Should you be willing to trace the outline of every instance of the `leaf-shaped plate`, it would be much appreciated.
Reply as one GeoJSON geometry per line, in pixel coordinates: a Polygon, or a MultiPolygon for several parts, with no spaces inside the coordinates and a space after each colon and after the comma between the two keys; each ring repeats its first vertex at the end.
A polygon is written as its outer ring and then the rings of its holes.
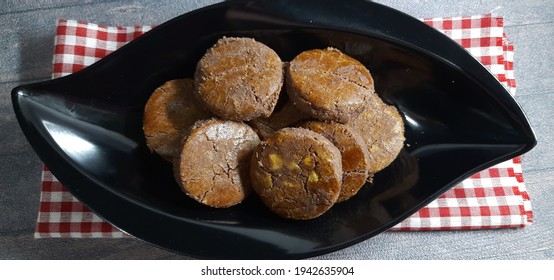
{"type": "Polygon", "coordinates": [[[535,136],[520,108],[499,82],[477,61],[454,41],[416,19],[387,7],[366,1],[317,0],[285,1],[268,0],[264,1],[229,1],[190,12],[161,25],[84,70],[59,79],[20,86],[12,91],[13,105],[22,129],[35,151],[56,176],[75,196],[103,218],[122,230],[149,243],[193,257],[226,259],[235,258],[303,258],[331,252],[370,238],[398,223],[471,174],[528,151],[536,144],[535,136]],[[142,130],[143,107],[153,90],[167,80],[192,76],[197,61],[214,42],[222,36],[252,37],[272,47],[286,62],[303,50],[333,46],[362,61],[374,75],[377,93],[387,102],[398,107],[405,121],[406,146],[393,164],[376,175],[373,185],[365,187],[355,198],[335,206],[321,217],[308,221],[294,221],[282,219],[270,213],[254,195],[240,205],[229,209],[214,209],[202,206],[183,195],[174,180],[171,165],[148,152],[142,130]]]}

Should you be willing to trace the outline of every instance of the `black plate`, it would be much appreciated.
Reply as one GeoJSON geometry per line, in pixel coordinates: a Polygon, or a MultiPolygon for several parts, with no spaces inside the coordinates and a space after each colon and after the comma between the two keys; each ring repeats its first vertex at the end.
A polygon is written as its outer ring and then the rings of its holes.
{"type": "Polygon", "coordinates": [[[163,24],[86,69],[64,78],[16,87],[12,93],[13,105],[23,131],[36,152],[55,175],[75,196],[103,218],[129,234],[164,248],[194,257],[227,259],[236,258],[303,258],[331,252],[367,239],[395,225],[471,174],[528,151],[536,144],[535,136],[520,108],[500,83],[478,62],[456,43],[418,20],[387,7],[372,2],[331,0],[269,1],[229,1],[185,14],[163,24]],[[147,151],[141,127],[142,113],[148,97],[157,86],[170,79],[192,76],[197,61],[209,46],[223,35],[253,37],[275,49],[284,60],[289,60],[303,50],[333,46],[362,61],[374,75],[377,90],[383,99],[399,108],[405,120],[407,144],[394,164],[376,175],[374,184],[366,187],[352,200],[335,206],[328,212],[315,220],[298,222],[279,218],[268,211],[254,195],[238,206],[228,209],[211,209],[194,202],[182,194],[174,181],[170,165],[147,151]]]}

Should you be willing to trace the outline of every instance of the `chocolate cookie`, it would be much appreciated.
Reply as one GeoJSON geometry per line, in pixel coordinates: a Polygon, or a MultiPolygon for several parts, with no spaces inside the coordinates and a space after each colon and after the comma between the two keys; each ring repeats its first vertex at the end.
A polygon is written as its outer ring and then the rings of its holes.
{"type": "Polygon", "coordinates": [[[355,195],[368,179],[369,175],[369,170],[370,164],[368,150],[364,140],[355,129],[343,124],[332,122],[309,121],[300,126],[309,129],[322,135],[331,141],[339,150],[341,154],[343,175],[342,180],[342,185],[339,197],[337,202],[341,202],[346,200],[355,195]]]}
{"type": "Polygon", "coordinates": [[[321,215],[333,206],[339,196],[341,185],[342,171],[340,151],[328,140],[321,135],[310,130],[302,128],[283,128],[261,142],[255,150],[250,164],[252,183],[253,188],[270,210],[282,217],[300,220],[312,219],[321,215]]]}
{"type": "Polygon", "coordinates": [[[379,97],[372,98],[370,107],[351,122],[348,124],[360,132],[360,134],[364,139],[369,151],[370,163],[369,173],[373,174],[387,167],[397,156],[404,145],[405,138],[404,135],[404,123],[402,118],[398,111],[394,106],[385,104],[379,97]]]}
{"type": "Polygon", "coordinates": [[[334,121],[344,123],[355,117],[368,108],[368,101],[374,93],[373,79],[368,69],[357,60],[333,48],[309,50],[302,52],[291,61],[286,71],[286,89],[291,99],[298,108],[316,119],[327,121],[334,121]]]}
{"type": "Polygon", "coordinates": [[[201,107],[194,98],[193,93],[194,80],[190,79],[179,79],[169,81],[157,88],[150,97],[145,107],[143,123],[143,128],[147,145],[151,151],[155,152],[168,161],[172,161],[174,156],[178,155],[181,147],[181,142],[186,130],[198,120],[208,118],[212,115],[201,107]]]}
{"type": "Polygon", "coordinates": [[[206,205],[218,208],[229,207],[237,204],[243,201],[251,188],[249,173],[249,161],[253,151],[260,141],[258,135],[247,125],[241,122],[227,121],[216,119],[209,119],[196,123],[186,138],[184,142],[180,156],[174,163],[175,175],[183,191],[190,197],[206,205]]]}
{"type": "Polygon", "coordinates": [[[224,37],[208,50],[198,63],[194,77],[196,82],[195,93],[198,97],[212,113],[225,119],[247,121],[259,117],[268,117],[274,109],[276,103],[284,81],[283,64],[278,55],[269,47],[250,38],[234,38],[224,37]]]}

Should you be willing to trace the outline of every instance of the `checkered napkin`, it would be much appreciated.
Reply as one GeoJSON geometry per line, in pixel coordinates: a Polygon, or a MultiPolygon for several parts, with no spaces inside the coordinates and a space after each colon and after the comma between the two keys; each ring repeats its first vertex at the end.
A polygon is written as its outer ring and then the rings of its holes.
{"type": "MultiPolygon", "coordinates": [[[[391,229],[394,230],[454,230],[522,227],[531,223],[533,215],[529,198],[524,185],[520,157],[502,163],[478,173],[465,180],[418,212],[391,229]]],[[[59,20],[57,28],[55,46],[53,78],[64,76],[80,70],[98,60],[152,28],[151,26],[111,27],[70,20],[59,20]]],[[[513,72],[513,46],[507,39],[503,31],[503,19],[488,14],[483,16],[424,19],[424,22],[443,32],[458,42],[485,65],[509,90],[510,94],[515,94],[515,82],[513,72]]],[[[94,214],[69,193],[66,189],[45,166],[42,172],[42,183],[39,214],[35,234],[35,238],[56,237],[111,237],[115,238],[128,236],[94,214]]]]}

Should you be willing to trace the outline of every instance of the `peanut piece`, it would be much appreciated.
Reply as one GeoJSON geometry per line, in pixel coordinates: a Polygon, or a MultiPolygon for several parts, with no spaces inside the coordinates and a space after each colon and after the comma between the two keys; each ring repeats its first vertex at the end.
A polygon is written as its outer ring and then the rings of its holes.
{"type": "Polygon", "coordinates": [[[309,156],[306,156],[302,161],[303,164],[307,166],[311,166],[313,162],[313,158],[309,156]]]}
{"type": "Polygon", "coordinates": [[[285,187],[290,188],[299,188],[302,186],[298,183],[293,181],[284,181],[283,184],[285,187]]]}
{"type": "Polygon", "coordinates": [[[290,162],[287,164],[287,168],[290,170],[294,170],[300,172],[301,172],[301,169],[299,165],[295,162],[290,162]]]}
{"type": "Polygon", "coordinates": [[[318,182],[319,178],[318,174],[314,171],[311,171],[308,175],[308,182],[309,182],[313,183],[318,182]]]}
{"type": "Polygon", "coordinates": [[[282,168],[283,164],[281,157],[277,154],[269,154],[269,160],[270,164],[269,168],[272,170],[277,170],[281,168],[282,168]]]}
{"type": "Polygon", "coordinates": [[[272,179],[271,174],[268,173],[263,171],[259,171],[255,172],[255,175],[258,179],[264,188],[269,188],[273,186],[273,182],[272,179]]]}

